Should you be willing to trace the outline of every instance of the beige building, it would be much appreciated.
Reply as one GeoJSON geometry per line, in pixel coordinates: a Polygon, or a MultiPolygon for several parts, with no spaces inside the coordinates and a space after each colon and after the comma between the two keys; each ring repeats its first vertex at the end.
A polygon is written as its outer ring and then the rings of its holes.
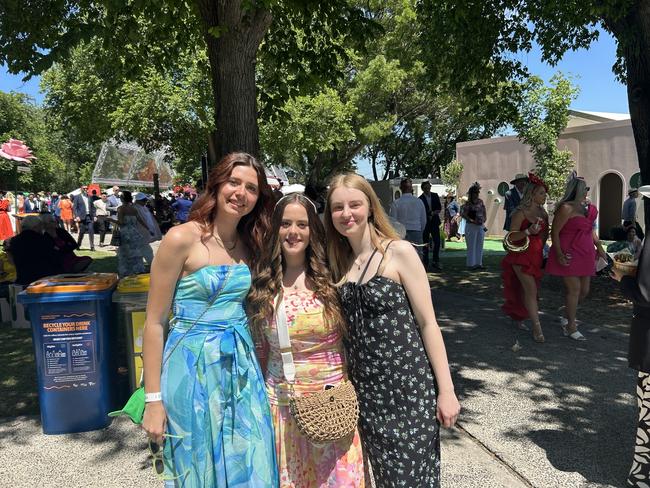
{"type": "MultiPolygon", "coordinates": [[[[570,119],[567,128],[560,137],[557,147],[570,150],[573,154],[578,175],[584,177],[591,189],[590,197],[599,210],[598,225],[600,236],[607,239],[611,228],[621,224],[621,212],[623,203],[630,188],[640,186],[640,177],[636,151],[629,114],[622,114],[576,111],[570,111],[570,119]]],[[[478,181],[482,187],[481,195],[486,205],[488,213],[488,233],[494,235],[503,235],[505,212],[503,208],[504,195],[510,180],[518,173],[527,173],[535,165],[528,147],[522,144],[515,135],[460,143],[456,145],[457,158],[464,166],[459,192],[464,194],[473,182],[478,181]]],[[[637,220],[643,222],[643,206],[639,199],[637,220]]]]}

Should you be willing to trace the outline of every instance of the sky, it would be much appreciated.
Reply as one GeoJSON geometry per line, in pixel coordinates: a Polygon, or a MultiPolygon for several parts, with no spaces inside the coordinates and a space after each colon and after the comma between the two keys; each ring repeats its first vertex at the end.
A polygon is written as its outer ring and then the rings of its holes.
{"type": "MultiPolygon", "coordinates": [[[[580,93],[571,105],[571,109],[601,112],[607,112],[628,113],[626,87],[617,81],[612,71],[612,67],[616,58],[616,44],[613,38],[602,30],[599,39],[588,48],[567,53],[557,66],[553,67],[541,62],[540,50],[537,46],[529,53],[522,53],[517,56],[526,65],[531,73],[541,77],[546,83],[558,71],[573,77],[573,83],[579,87],[580,93]]],[[[7,92],[14,91],[28,94],[39,104],[42,100],[43,96],[39,92],[39,78],[35,77],[26,82],[22,81],[23,75],[10,75],[4,66],[0,66],[0,90],[7,92]]],[[[365,160],[358,165],[358,171],[365,176],[371,176],[370,166],[365,160]]]]}

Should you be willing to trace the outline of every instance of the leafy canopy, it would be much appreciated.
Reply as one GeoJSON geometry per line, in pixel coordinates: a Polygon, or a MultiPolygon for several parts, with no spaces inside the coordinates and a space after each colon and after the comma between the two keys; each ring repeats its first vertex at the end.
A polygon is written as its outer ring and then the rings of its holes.
{"type": "Polygon", "coordinates": [[[573,156],[569,150],[558,150],[558,138],[567,125],[569,116],[569,108],[571,101],[578,95],[578,89],[572,85],[569,79],[559,73],[553,76],[547,88],[539,77],[531,77],[521,106],[520,113],[513,126],[522,142],[530,146],[531,152],[536,163],[536,172],[548,185],[550,198],[556,200],[561,197],[564,190],[566,178],[574,165],[573,156]]]}

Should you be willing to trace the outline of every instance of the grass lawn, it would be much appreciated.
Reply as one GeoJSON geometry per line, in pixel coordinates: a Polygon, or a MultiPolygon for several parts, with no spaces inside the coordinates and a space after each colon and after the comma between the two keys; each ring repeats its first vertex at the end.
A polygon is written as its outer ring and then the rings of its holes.
{"type": "MultiPolygon", "coordinates": [[[[23,415],[39,415],[39,410],[35,362],[31,334],[31,329],[12,329],[8,323],[0,324],[0,417],[23,415]]],[[[117,272],[117,258],[115,252],[95,251],[78,251],[78,255],[92,256],[94,260],[87,271],[94,272],[117,272]]]]}

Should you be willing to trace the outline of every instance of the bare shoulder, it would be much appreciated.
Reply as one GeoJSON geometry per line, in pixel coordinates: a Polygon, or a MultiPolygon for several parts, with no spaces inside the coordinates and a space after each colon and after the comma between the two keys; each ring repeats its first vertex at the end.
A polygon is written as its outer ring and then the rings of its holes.
{"type": "Polygon", "coordinates": [[[201,238],[201,230],[195,222],[188,222],[172,227],[165,235],[161,243],[161,247],[165,247],[166,249],[178,252],[181,251],[186,251],[201,238]]]}
{"type": "Polygon", "coordinates": [[[399,260],[403,259],[407,259],[417,255],[415,249],[412,244],[408,241],[404,240],[396,240],[388,244],[387,252],[390,256],[399,260]]]}

